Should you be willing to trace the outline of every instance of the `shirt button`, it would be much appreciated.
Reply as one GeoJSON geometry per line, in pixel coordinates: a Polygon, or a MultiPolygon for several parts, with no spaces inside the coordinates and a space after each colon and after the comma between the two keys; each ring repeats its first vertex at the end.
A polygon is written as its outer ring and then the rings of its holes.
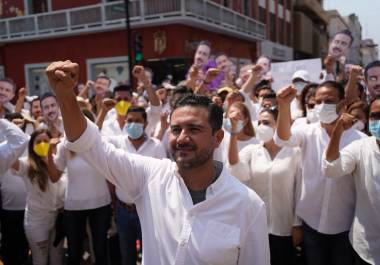
{"type": "Polygon", "coordinates": [[[180,244],[181,247],[182,245],[182,247],[186,245],[186,241],[184,240],[182,240],[180,244]]]}

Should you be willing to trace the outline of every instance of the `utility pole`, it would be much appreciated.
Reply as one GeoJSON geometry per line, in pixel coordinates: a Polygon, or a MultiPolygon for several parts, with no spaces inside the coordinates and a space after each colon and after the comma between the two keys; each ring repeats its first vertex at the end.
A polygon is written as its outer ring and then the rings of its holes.
{"type": "Polygon", "coordinates": [[[127,43],[128,57],[129,75],[129,82],[131,86],[132,84],[132,71],[134,63],[134,60],[132,54],[132,35],[130,25],[130,21],[129,4],[129,0],[124,0],[125,4],[125,8],[126,24],[126,29],[127,43]]]}

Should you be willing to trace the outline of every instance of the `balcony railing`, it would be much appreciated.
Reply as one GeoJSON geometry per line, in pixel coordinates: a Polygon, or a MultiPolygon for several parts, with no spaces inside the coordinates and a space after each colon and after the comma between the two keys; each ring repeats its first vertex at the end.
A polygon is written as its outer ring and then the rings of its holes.
{"type": "MultiPolygon", "coordinates": [[[[251,18],[208,0],[168,0],[164,1],[148,0],[131,0],[128,5],[130,13],[131,27],[141,27],[149,25],[162,25],[176,23],[181,23],[224,33],[247,39],[256,40],[261,40],[265,39],[265,25],[251,18]]],[[[105,3],[81,7],[19,17],[4,19],[0,20],[0,42],[7,42],[18,41],[48,37],[55,37],[90,32],[102,31],[116,29],[121,29],[125,27],[125,6],[124,1],[115,1],[117,2],[105,3]]]]}

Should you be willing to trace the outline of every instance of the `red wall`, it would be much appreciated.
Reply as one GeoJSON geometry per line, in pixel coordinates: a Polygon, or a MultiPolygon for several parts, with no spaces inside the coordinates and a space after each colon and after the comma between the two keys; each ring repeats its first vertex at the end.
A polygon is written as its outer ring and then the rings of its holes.
{"type": "MultiPolygon", "coordinates": [[[[2,48],[2,62],[5,67],[5,74],[14,80],[18,86],[25,85],[24,66],[26,64],[51,62],[58,60],[65,60],[69,59],[78,63],[81,68],[81,73],[80,78],[83,83],[86,79],[86,59],[104,57],[124,56],[127,55],[126,33],[120,30],[118,31],[108,32],[52,39],[46,39],[35,41],[5,44],[2,48]]],[[[213,53],[222,51],[233,57],[255,58],[254,50],[255,42],[251,42],[245,41],[219,34],[180,25],[169,25],[171,26],[154,27],[138,29],[143,38],[143,49],[144,59],[163,58],[192,58],[194,53],[195,43],[201,40],[209,40],[212,44],[213,53]],[[167,40],[167,46],[165,51],[161,55],[154,51],[154,39],[153,34],[159,30],[165,31],[167,40]]]]}
{"type": "Polygon", "coordinates": [[[79,0],[81,1],[75,0],[53,0],[52,3],[52,9],[54,10],[58,10],[72,8],[84,6],[88,5],[92,5],[96,4],[101,3],[101,0],[79,0]]]}
{"type": "Polygon", "coordinates": [[[3,6],[2,7],[2,13],[0,14],[0,18],[4,18],[13,17],[17,16],[17,11],[21,11],[23,15],[24,13],[24,4],[23,0],[10,0],[4,1],[6,0],[1,0],[3,6]]]}

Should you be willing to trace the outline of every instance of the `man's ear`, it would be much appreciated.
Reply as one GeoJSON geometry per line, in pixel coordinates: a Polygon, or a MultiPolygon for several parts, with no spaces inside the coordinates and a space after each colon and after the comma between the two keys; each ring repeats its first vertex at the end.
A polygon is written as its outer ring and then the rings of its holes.
{"type": "Polygon", "coordinates": [[[222,141],[224,137],[224,130],[222,129],[220,129],[214,133],[215,141],[215,148],[218,148],[222,141]]]}

